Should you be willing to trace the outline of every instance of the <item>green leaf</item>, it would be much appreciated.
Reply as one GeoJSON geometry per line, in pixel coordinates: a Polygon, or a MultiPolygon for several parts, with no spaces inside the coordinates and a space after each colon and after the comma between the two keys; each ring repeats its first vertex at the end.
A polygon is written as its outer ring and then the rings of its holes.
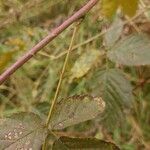
{"type": "Polygon", "coordinates": [[[38,150],[40,150],[43,142],[47,134],[47,130],[43,127],[42,120],[36,115],[32,113],[17,113],[19,114],[15,114],[9,118],[4,119],[0,119],[0,149],[12,150],[19,149],[38,150]]]}
{"type": "Polygon", "coordinates": [[[54,142],[52,150],[72,150],[70,149],[78,150],[82,149],[83,150],[87,150],[91,149],[96,150],[119,150],[119,149],[115,144],[108,142],[100,140],[93,138],[75,138],[65,137],[61,137],[56,141],[54,142]]]}
{"type": "Polygon", "coordinates": [[[93,75],[91,80],[89,81],[90,89],[94,95],[97,95],[102,96],[102,97],[106,103],[106,107],[103,120],[106,125],[111,129],[118,123],[122,120],[124,113],[125,109],[130,110],[132,107],[132,102],[133,98],[132,91],[132,87],[129,81],[125,78],[123,72],[118,69],[109,69],[107,70],[99,70],[93,75]]]}
{"type": "Polygon", "coordinates": [[[133,34],[131,35],[126,37],[121,40],[113,47],[111,51],[108,52],[108,56],[110,60],[116,63],[125,65],[130,66],[148,65],[150,64],[150,39],[147,35],[141,34],[133,34]]]}
{"type": "Polygon", "coordinates": [[[116,17],[112,24],[104,36],[104,39],[106,47],[108,47],[108,48],[113,46],[120,37],[122,33],[123,29],[123,21],[118,17],[116,17]]]}
{"type": "Polygon", "coordinates": [[[78,78],[80,78],[84,76],[93,66],[98,60],[99,56],[100,58],[101,52],[98,50],[89,50],[87,51],[80,56],[75,63],[72,69],[71,70],[71,75],[72,73],[71,79],[78,78]]]}
{"type": "Polygon", "coordinates": [[[65,99],[63,99],[58,103],[56,105],[53,112],[51,120],[50,125],[52,129],[57,130],[65,128],[72,125],[78,124],[78,123],[93,119],[95,117],[103,112],[105,107],[105,104],[101,97],[94,97],[87,95],[77,95],[75,96],[69,97],[65,99]]]}

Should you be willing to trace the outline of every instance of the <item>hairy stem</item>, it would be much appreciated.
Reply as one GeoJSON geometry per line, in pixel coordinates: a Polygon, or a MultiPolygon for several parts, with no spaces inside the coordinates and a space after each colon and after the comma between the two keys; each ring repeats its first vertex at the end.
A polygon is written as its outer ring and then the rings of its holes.
{"type": "Polygon", "coordinates": [[[47,36],[31,49],[23,56],[19,59],[3,73],[0,76],[0,85],[6,80],[8,79],[11,74],[12,74],[18,69],[22,66],[29,60],[39,51],[50,42],[55,38],[68,27],[74,22],[76,21],[87,13],[98,1],[99,0],[89,0],[89,2],[88,2],[79,10],[73,15],[70,17],[59,26],[52,30],[47,36]]]}

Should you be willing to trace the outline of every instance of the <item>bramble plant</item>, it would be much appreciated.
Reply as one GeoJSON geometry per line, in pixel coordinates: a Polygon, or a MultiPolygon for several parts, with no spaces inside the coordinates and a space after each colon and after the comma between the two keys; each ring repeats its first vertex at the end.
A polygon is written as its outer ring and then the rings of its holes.
{"type": "MultiPolygon", "coordinates": [[[[25,28],[26,33],[22,31],[23,37],[17,37],[13,39],[9,38],[5,44],[1,44],[0,47],[13,50],[4,52],[0,56],[0,71],[3,72],[0,76],[0,82],[1,86],[10,76],[15,88],[19,90],[18,97],[24,99],[24,112],[20,112],[14,113],[6,117],[0,119],[0,150],[46,150],[50,149],[55,150],[88,149],[99,150],[120,150],[119,146],[112,140],[102,140],[100,135],[93,137],[84,136],[84,137],[68,135],[65,131],[73,126],[76,128],[76,126],[86,123],[91,125],[93,121],[98,131],[101,125],[110,130],[117,126],[122,126],[127,113],[129,116],[129,120],[133,123],[133,119],[130,114],[134,106],[134,100],[136,96],[134,91],[145,84],[149,81],[149,76],[144,78],[144,70],[141,74],[142,67],[150,64],[150,39],[148,35],[141,30],[133,21],[146,11],[147,7],[139,13],[136,13],[140,4],[138,0],[103,0],[99,2],[98,0],[89,0],[85,5],[62,23],[62,24],[55,28],[46,36],[47,31],[42,31],[37,28],[33,31],[29,28],[25,28]],[[96,4],[101,6],[101,13],[106,20],[111,24],[107,31],[103,31],[99,34],[75,46],[74,45],[79,38],[79,31],[85,19],[85,16],[96,4]],[[68,50],[64,51],[60,54],[54,56],[48,55],[47,50],[40,52],[45,46],[67,29],[71,24],[72,39],[67,40],[66,45],[70,42],[68,50]],[[32,72],[29,66],[21,72],[15,72],[19,69],[32,58],[35,58],[38,51],[41,56],[48,57],[48,61],[42,60],[41,68],[46,65],[49,67],[44,70],[37,70],[32,72]],[[101,44],[101,50],[94,48],[89,51],[79,51],[79,57],[72,57],[71,53],[78,48],[92,42],[99,37],[103,37],[101,44]],[[33,46],[29,51],[14,63],[14,64],[4,71],[10,60],[21,50],[23,51],[31,46],[33,46]],[[136,67],[140,75],[144,79],[138,84],[131,84],[135,79],[130,80],[136,71],[131,67],[136,67]],[[125,33],[123,28],[127,27],[128,23],[132,24],[134,31],[130,33],[125,33]],[[59,62],[58,64],[52,62],[62,57],[63,67],[59,62]],[[32,80],[24,76],[22,72],[28,73],[32,80]],[[48,80],[44,80],[46,72],[49,73],[48,80]],[[41,37],[45,36],[38,44],[34,45],[41,37]],[[34,43],[30,43],[30,40],[25,42],[25,39],[32,39],[34,43]],[[42,78],[45,86],[40,85],[42,78]],[[50,103],[44,99],[52,99],[50,103]],[[33,87],[33,81],[37,82],[33,87]],[[36,97],[40,103],[36,103],[36,97]],[[40,96],[41,92],[45,93],[40,96]],[[36,32],[36,37],[33,36],[36,32]],[[41,89],[38,91],[38,86],[41,89]],[[36,90],[32,91],[34,87],[36,90]],[[42,74],[38,75],[42,71],[42,74]]],[[[26,15],[15,12],[15,18],[18,22],[23,20],[26,15]]],[[[38,62],[38,58],[34,60],[33,65],[36,69],[38,62]]],[[[7,9],[4,0],[0,3],[7,9]]],[[[143,140],[143,145],[147,148],[147,143],[143,140]]],[[[14,107],[15,104],[10,102],[10,106],[14,107]]],[[[142,95],[148,95],[147,91],[142,95]]],[[[58,50],[55,54],[60,53],[58,50]]],[[[97,25],[94,30],[97,30],[97,25]]],[[[95,44],[91,45],[90,49],[95,44]]],[[[23,7],[19,10],[22,11],[23,7]]],[[[9,23],[14,23],[14,19],[12,22],[9,23]]],[[[143,136],[141,132],[141,137],[143,136]]]]}

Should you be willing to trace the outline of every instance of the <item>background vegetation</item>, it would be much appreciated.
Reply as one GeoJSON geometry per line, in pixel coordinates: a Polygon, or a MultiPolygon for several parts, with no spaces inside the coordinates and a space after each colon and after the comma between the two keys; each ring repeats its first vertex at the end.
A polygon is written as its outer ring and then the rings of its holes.
{"type": "MultiPolygon", "coordinates": [[[[106,109],[103,116],[66,129],[62,131],[61,135],[77,137],[95,137],[99,139],[104,139],[116,143],[122,150],[146,150],[150,149],[150,75],[150,41],[149,37],[150,31],[150,2],[147,0],[139,1],[139,8],[136,14],[131,19],[119,12],[111,16],[106,11],[106,16],[110,18],[107,20],[104,16],[103,5],[100,3],[85,16],[78,27],[73,49],[67,67],[60,92],[59,99],[65,97],[77,94],[83,94],[87,93],[96,96],[102,96],[106,103],[106,109]]],[[[0,116],[5,117],[17,112],[23,111],[32,112],[41,115],[47,115],[51,101],[54,95],[66,52],[70,43],[72,32],[74,25],[72,25],[20,69],[4,84],[0,86],[0,116]]],[[[54,27],[60,24],[66,17],[70,15],[84,4],[85,0],[72,1],[68,0],[12,0],[0,0],[0,73],[2,73],[5,69],[39,41],[54,27]]],[[[133,14],[129,12],[127,14],[133,14]]]]}

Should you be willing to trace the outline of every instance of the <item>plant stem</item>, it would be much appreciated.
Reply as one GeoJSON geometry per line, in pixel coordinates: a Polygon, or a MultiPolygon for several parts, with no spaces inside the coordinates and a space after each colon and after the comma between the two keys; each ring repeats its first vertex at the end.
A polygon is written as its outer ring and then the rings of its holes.
{"type": "Polygon", "coordinates": [[[39,51],[44,47],[50,42],[54,39],[62,32],[74,22],[78,20],[78,19],[82,17],[94,6],[95,6],[98,1],[99,0],[89,0],[84,6],[73,15],[70,17],[59,26],[54,29],[42,40],[30,50],[23,56],[19,59],[3,73],[0,76],[0,85],[6,80],[8,79],[10,75],[14,73],[15,71],[21,67],[29,60],[39,51]]]}
{"type": "Polygon", "coordinates": [[[52,114],[54,106],[55,106],[57,98],[58,98],[58,96],[62,82],[63,78],[66,68],[70,53],[72,49],[74,40],[75,38],[76,33],[77,29],[77,26],[75,26],[71,40],[69,48],[66,55],[62,70],[60,76],[56,91],[54,97],[53,101],[52,102],[51,106],[47,119],[46,126],[48,127],[52,114]]]}
{"type": "MultiPolygon", "coordinates": [[[[51,118],[55,105],[57,101],[58,96],[62,82],[63,78],[66,68],[70,53],[73,47],[73,44],[77,30],[77,26],[75,26],[71,40],[68,51],[67,52],[64,63],[62,69],[58,83],[54,97],[54,98],[51,105],[47,119],[46,123],[46,127],[48,128],[51,118]]],[[[42,150],[45,150],[46,148],[47,138],[46,138],[42,148],[42,150]]]]}

